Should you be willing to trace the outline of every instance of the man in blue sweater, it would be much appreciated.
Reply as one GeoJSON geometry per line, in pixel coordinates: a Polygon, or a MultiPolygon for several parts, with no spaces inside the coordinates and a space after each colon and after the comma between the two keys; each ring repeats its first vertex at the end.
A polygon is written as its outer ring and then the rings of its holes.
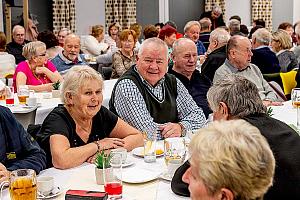
{"type": "Polygon", "coordinates": [[[0,106],[0,183],[9,179],[9,172],[14,170],[23,168],[35,170],[37,174],[46,167],[46,158],[45,153],[39,146],[35,140],[27,133],[8,108],[0,106]]]}

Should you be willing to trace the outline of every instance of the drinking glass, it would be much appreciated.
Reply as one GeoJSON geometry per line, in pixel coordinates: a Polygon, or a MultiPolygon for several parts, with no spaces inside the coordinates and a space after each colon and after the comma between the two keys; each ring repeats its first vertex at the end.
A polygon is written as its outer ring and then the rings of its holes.
{"type": "Polygon", "coordinates": [[[291,97],[292,101],[292,105],[297,108],[297,129],[300,130],[300,88],[295,88],[292,90],[291,97]]]}
{"type": "Polygon", "coordinates": [[[14,87],[12,86],[8,87],[6,87],[6,105],[9,106],[13,106],[14,104],[14,87]]]}
{"type": "Polygon", "coordinates": [[[12,200],[26,199],[27,200],[36,200],[37,196],[36,176],[35,171],[31,169],[17,169],[19,170],[12,171],[10,175],[10,187],[9,185],[10,196],[12,200]]]}
{"type": "Polygon", "coordinates": [[[145,162],[149,163],[156,162],[156,139],[157,138],[153,137],[152,138],[147,136],[145,137],[144,138],[144,162],[145,162]]]}
{"type": "Polygon", "coordinates": [[[26,104],[26,98],[28,98],[30,93],[28,87],[29,86],[21,85],[20,85],[18,89],[17,96],[18,94],[19,103],[22,104],[26,104]]]}
{"type": "Polygon", "coordinates": [[[108,195],[109,199],[121,199],[122,197],[122,153],[120,152],[111,152],[110,154],[111,158],[109,162],[110,164],[107,168],[103,162],[103,169],[104,187],[105,191],[108,195]]]}
{"type": "Polygon", "coordinates": [[[177,168],[182,165],[185,159],[186,153],[185,139],[180,137],[181,138],[166,138],[164,141],[165,158],[165,162],[167,166],[168,171],[168,175],[172,178],[177,168]]]}

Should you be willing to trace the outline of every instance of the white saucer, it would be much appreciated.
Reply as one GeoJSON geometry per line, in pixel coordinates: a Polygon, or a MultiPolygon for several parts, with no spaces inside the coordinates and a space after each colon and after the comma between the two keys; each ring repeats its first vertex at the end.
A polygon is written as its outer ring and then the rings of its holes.
{"type": "Polygon", "coordinates": [[[61,194],[63,191],[60,187],[54,187],[54,189],[52,191],[49,195],[43,196],[39,194],[39,191],[37,197],[39,199],[49,199],[57,196],[61,194]],[[51,193],[54,191],[55,191],[55,193],[51,193]]]}
{"type": "MultiPolygon", "coordinates": [[[[132,150],[132,154],[139,157],[144,157],[144,147],[138,147],[132,150]]],[[[155,155],[157,156],[155,157],[159,157],[164,155],[164,151],[163,153],[155,155]]]]}

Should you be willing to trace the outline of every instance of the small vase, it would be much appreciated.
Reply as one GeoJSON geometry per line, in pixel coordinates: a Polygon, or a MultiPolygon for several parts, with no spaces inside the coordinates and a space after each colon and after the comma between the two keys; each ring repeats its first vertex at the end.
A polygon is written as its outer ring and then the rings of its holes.
{"type": "Polygon", "coordinates": [[[60,90],[52,90],[52,98],[60,98],[60,94],[61,94],[60,90]]]}
{"type": "MultiPolygon", "coordinates": [[[[99,185],[104,185],[103,169],[98,169],[96,166],[95,169],[96,183],[99,185]]],[[[110,172],[106,173],[111,175],[111,176],[106,178],[111,179],[112,179],[113,173],[112,168],[106,168],[105,170],[110,172]]]]}

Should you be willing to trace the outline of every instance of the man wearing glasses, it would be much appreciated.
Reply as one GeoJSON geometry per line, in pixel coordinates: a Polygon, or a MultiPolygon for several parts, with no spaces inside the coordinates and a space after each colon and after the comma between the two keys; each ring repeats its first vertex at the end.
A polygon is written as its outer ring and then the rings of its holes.
{"type": "Polygon", "coordinates": [[[13,33],[13,41],[7,44],[6,49],[7,52],[15,57],[16,63],[17,64],[21,62],[21,61],[25,61],[26,59],[22,54],[22,50],[24,45],[30,41],[25,40],[25,28],[19,25],[15,25],[12,31],[13,33]]]}

